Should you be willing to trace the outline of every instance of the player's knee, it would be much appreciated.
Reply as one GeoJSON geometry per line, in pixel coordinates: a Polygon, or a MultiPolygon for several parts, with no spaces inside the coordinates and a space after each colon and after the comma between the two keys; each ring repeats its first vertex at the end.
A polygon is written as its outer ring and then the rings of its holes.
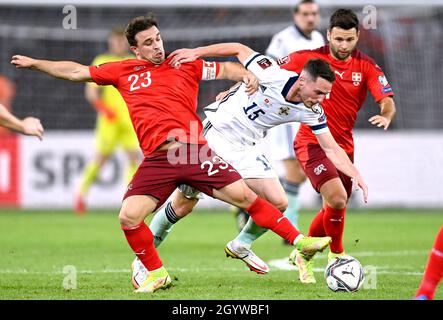
{"type": "Polygon", "coordinates": [[[345,208],[347,204],[347,198],[346,194],[335,194],[337,195],[333,195],[328,199],[328,203],[330,207],[337,210],[345,208]]]}
{"type": "Polygon", "coordinates": [[[286,197],[282,196],[282,197],[275,198],[270,201],[268,201],[280,211],[283,212],[287,209],[288,205],[288,201],[286,197]]]}
{"type": "Polygon", "coordinates": [[[239,207],[240,208],[245,209],[251,206],[254,201],[256,200],[257,196],[255,192],[254,192],[244,183],[242,187],[242,192],[237,192],[232,195],[231,198],[233,200],[233,204],[239,207]]]}
{"type": "Polygon", "coordinates": [[[122,208],[120,211],[119,216],[119,221],[122,227],[131,228],[129,227],[134,227],[141,223],[143,219],[142,215],[134,211],[129,210],[131,209],[122,208]]]}

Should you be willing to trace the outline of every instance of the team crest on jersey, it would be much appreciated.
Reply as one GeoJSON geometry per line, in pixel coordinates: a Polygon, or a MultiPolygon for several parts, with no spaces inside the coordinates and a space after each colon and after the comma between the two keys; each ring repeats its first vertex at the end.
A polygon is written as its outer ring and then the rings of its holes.
{"type": "Polygon", "coordinates": [[[134,71],[137,72],[138,71],[146,68],[146,66],[136,66],[135,68],[134,66],[134,71]]]}
{"type": "Polygon", "coordinates": [[[272,66],[272,62],[267,58],[264,58],[258,61],[257,62],[258,65],[263,69],[265,69],[272,66]]]}
{"type": "Polygon", "coordinates": [[[280,107],[279,112],[278,114],[282,116],[285,115],[283,116],[288,116],[290,111],[290,108],[288,107],[280,107]]]}
{"type": "Polygon", "coordinates": [[[358,72],[352,72],[352,79],[354,86],[358,86],[362,80],[362,73],[358,72]]]}
{"type": "Polygon", "coordinates": [[[278,59],[277,62],[278,65],[282,65],[288,63],[290,61],[290,57],[289,56],[285,56],[285,57],[278,59]]]}

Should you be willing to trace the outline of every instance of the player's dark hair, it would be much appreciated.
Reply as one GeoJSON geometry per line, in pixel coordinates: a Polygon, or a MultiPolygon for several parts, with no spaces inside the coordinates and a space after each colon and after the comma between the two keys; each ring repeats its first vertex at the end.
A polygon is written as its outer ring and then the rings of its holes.
{"type": "Polygon", "coordinates": [[[126,27],[125,32],[126,37],[130,46],[136,46],[137,42],[135,38],[136,34],[143,31],[148,29],[154,26],[157,27],[158,25],[155,15],[153,13],[149,13],[145,16],[140,16],[133,19],[132,19],[126,27]]]}
{"type": "Polygon", "coordinates": [[[301,0],[294,8],[293,10],[295,14],[296,13],[299,11],[301,5],[306,4],[312,4],[316,3],[315,0],[301,0]]]}
{"type": "Polygon", "coordinates": [[[330,19],[329,30],[331,30],[335,27],[337,27],[345,30],[349,30],[353,28],[355,28],[358,32],[359,26],[359,21],[357,16],[352,10],[346,9],[338,9],[331,15],[330,19]]]}
{"type": "Polygon", "coordinates": [[[310,77],[314,82],[320,77],[332,83],[335,79],[335,74],[332,70],[328,62],[325,61],[321,59],[311,59],[304,65],[303,70],[308,73],[310,77]]]}

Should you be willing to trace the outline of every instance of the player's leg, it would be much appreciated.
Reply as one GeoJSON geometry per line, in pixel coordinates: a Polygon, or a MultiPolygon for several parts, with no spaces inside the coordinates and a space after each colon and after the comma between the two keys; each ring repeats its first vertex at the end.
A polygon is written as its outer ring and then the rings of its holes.
{"type": "MultiPolygon", "coordinates": [[[[324,202],[322,209],[317,214],[312,221],[309,230],[309,236],[319,237],[320,236],[330,236],[332,239],[330,257],[343,254],[342,238],[344,227],[344,220],[348,195],[347,189],[351,192],[352,183],[347,183],[345,176],[340,174],[332,163],[326,156],[323,151],[319,146],[314,145],[298,150],[297,155],[299,159],[303,159],[302,166],[314,189],[322,195],[324,202]],[[346,183],[346,189],[342,181],[343,179],[346,183]],[[309,153],[309,157],[304,157],[309,153]],[[334,247],[332,249],[332,243],[334,243],[334,247]]],[[[302,283],[316,283],[313,271],[313,259],[295,250],[290,254],[290,260],[299,268],[299,278],[302,283]]]]}
{"type": "MultiPolygon", "coordinates": [[[[229,242],[226,246],[225,250],[228,256],[242,260],[251,270],[259,274],[265,274],[269,272],[269,267],[262,259],[255,254],[251,248],[253,241],[268,231],[268,229],[260,227],[251,219],[249,219],[245,228],[238,234],[236,238],[229,242]]],[[[278,178],[274,177],[275,178],[253,178],[245,179],[246,184],[258,195],[269,202],[282,212],[287,208],[287,199],[283,187],[282,187],[278,178]]]]}
{"type": "Polygon", "coordinates": [[[431,251],[421,283],[418,290],[415,295],[415,299],[420,300],[430,300],[434,299],[435,292],[437,287],[443,276],[443,227],[441,227],[435,239],[434,244],[431,251]]]}
{"type": "Polygon", "coordinates": [[[108,160],[116,148],[118,133],[116,126],[100,116],[97,118],[97,125],[95,135],[95,146],[96,154],[92,160],[87,164],[81,178],[80,183],[75,196],[74,208],[77,213],[81,214],[86,211],[86,205],[85,198],[91,186],[96,180],[101,169],[108,160]]]}
{"type": "Polygon", "coordinates": [[[199,198],[199,191],[185,185],[181,185],[175,192],[172,200],[156,212],[149,226],[154,236],[154,244],[157,248],[165,239],[172,230],[173,225],[191,212],[198,202],[199,198]]]}
{"type": "Polygon", "coordinates": [[[154,243],[154,237],[151,231],[144,221],[145,218],[163,204],[172,193],[176,187],[177,170],[168,161],[166,152],[159,152],[152,154],[151,158],[145,158],[137,170],[126,191],[119,216],[120,223],[123,231],[130,246],[135,254],[142,263],[149,273],[147,277],[136,292],[153,292],[160,288],[164,288],[170,285],[171,280],[158,255],[154,243]]]}
{"type": "Polygon", "coordinates": [[[128,243],[137,257],[148,271],[149,275],[137,291],[140,292],[153,292],[160,288],[164,288],[170,285],[171,280],[154,246],[154,238],[152,233],[144,221],[147,216],[154,211],[157,206],[158,200],[153,197],[144,195],[134,195],[126,198],[123,202],[119,215],[120,224],[128,243]]]}
{"type": "Polygon", "coordinates": [[[297,159],[291,158],[283,161],[286,173],[285,177],[282,182],[283,187],[286,193],[288,200],[288,207],[284,213],[286,217],[290,220],[292,224],[298,228],[299,212],[300,209],[299,192],[300,185],[306,180],[306,176],[303,171],[297,159]]]}

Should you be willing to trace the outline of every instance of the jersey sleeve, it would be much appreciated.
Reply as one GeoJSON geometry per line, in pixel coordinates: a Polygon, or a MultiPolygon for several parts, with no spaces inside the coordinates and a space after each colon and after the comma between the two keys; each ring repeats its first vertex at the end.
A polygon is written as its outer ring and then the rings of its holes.
{"type": "Polygon", "coordinates": [[[309,109],[307,109],[303,116],[302,120],[301,118],[301,123],[308,125],[311,129],[314,134],[316,135],[329,131],[329,129],[327,125],[327,121],[326,116],[322,107],[318,104],[309,109]]]}
{"type": "Polygon", "coordinates": [[[205,80],[212,80],[216,79],[219,73],[220,68],[220,64],[217,62],[210,62],[200,59],[199,59],[194,62],[194,64],[196,68],[196,76],[198,81],[205,80]]]}
{"type": "Polygon", "coordinates": [[[120,73],[122,66],[121,62],[110,62],[94,66],[90,66],[89,68],[92,80],[99,85],[117,85],[120,73]]]}
{"type": "Polygon", "coordinates": [[[243,62],[246,69],[250,70],[257,78],[260,83],[270,83],[281,78],[286,76],[286,71],[281,70],[276,61],[269,57],[256,52],[254,52],[243,62]],[[283,77],[283,72],[285,74],[283,77]]]}
{"type": "Polygon", "coordinates": [[[367,86],[375,100],[377,102],[386,97],[389,97],[394,95],[393,91],[382,70],[378,65],[372,63],[368,63],[367,78],[367,86]]]}
{"type": "Polygon", "coordinates": [[[311,52],[309,51],[299,51],[291,53],[287,56],[277,60],[277,62],[281,68],[286,70],[293,71],[299,74],[300,74],[305,64],[309,59],[307,52],[311,52]]]}

